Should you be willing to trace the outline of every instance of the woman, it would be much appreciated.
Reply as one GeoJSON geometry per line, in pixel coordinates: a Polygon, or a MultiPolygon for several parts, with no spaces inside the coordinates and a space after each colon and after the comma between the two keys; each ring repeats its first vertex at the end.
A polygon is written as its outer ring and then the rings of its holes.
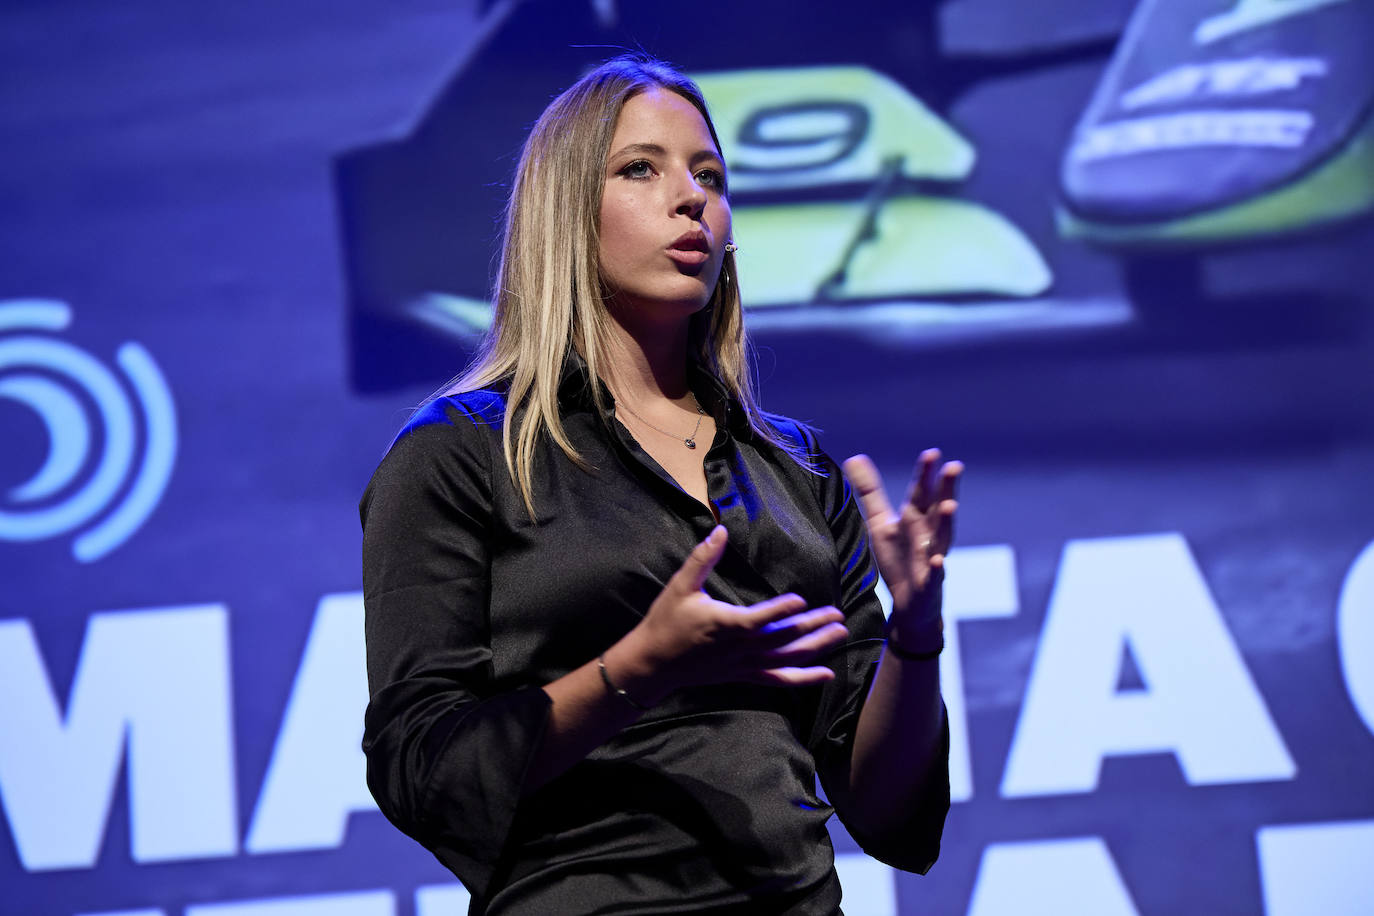
{"type": "Polygon", "coordinates": [[[825,823],[832,809],[815,795],[815,775],[853,836],[872,854],[900,868],[925,871],[935,859],[948,802],[948,737],[938,685],[940,583],[960,466],[923,453],[909,500],[893,511],[867,458],[852,458],[847,469],[868,517],[868,531],[845,478],[802,426],[761,412],[750,391],[721,148],[696,85],[660,61],[626,57],[603,64],[556,99],[534,126],[518,167],[507,218],[492,333],[471,369],[411,418],[362,497],[370,702],[364,739],[370,787],[387,817],[435,853],[473,893],[472,913],[839,913],[840,891],[825,823]],[[870,542],[896,604],[885,640],[870,542]]]}

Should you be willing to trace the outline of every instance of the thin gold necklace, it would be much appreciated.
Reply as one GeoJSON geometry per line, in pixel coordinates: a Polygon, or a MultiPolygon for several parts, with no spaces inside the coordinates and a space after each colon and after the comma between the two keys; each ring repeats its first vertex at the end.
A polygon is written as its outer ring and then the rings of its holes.
{"type": "Polygon", "coordinates": [[[626,403],[618,402],[619,406],[623,406],[630,414],[653,430],[670,437],[682,441],[687,449],[696,449],[696,436],[700,429],[704,416],[704,412],[694,394],[689,389],[689,395],[691,396],[697,412],[697,421],[691,434],[684,438],[675,433],[663,429],[649,422],[635,411],[626,403]]]}

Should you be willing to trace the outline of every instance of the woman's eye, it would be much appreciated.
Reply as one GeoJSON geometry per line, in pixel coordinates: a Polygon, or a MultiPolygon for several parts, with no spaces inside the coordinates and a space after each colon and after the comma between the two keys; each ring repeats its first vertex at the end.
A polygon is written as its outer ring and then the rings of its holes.
{"type": "Polygon", "coordinates": [[[646,160],[637,160],[626,165],[620,170],[620,174],[626,177],[634,179],[645,178],[649,177],[652,173],[652,167],[646,160]]]}
{"type": "Polygon", "coordinates": [[[718,190],[724,190],[725,186],[725,177],[721,171],[714,169],[704,169],[697,173],[697,180],[704,186],[712,187],[718,190]]]}

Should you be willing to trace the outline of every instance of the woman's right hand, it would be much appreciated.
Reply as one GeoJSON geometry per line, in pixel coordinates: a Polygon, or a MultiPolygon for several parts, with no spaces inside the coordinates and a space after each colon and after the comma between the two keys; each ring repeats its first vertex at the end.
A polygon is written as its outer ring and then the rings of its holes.
{"type": "Polygon", "coordinates": [[[834,607],[807,609],[801,596],[786,594],[745,607],[715,600],[703,591],[703,585],[724,552],[728,536],[725,527],[718,526],[692,552],[652,604],[643,621],[605,654],[606,663],[618,684],[635,685],[629,693],[651,703],[682,687],[733,681],[785,686],[823,683],[835,677],[831,668],[811,664],[823,653],[842,643],[847,635],[842,613],[834,607]]]}

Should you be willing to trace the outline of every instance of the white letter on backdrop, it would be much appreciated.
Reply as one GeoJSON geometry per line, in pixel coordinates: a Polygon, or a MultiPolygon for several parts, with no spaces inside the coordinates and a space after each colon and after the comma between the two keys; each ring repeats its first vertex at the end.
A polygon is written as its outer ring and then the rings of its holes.
{"type": "Polygon", "coordinates": [[[362,593],[327,595],[320,600],[245,846],[252,853],[339,847],[343,842],[350,813],[377,810],[365,783],[365,759],[360,747],[367,696],[362,593]]]}
{"type": "Polygon", "coordinates": [[[415,916],[453,916],[466,913],[471,901],[470,894],[461,884],[453,883],[440,885],[428,885],[417,888],[415,892],[415,916]]]}
{"type": "Polygon", "coordinates": [[[395,916],[395,898],[391,891],[378,890],[322,895],[288,897],[236,902],[193,905],[186,908],[186,916],[395,916]]]}
{"type": "Polygon", "coordinates": [[[1091,914],[1095,916],[1137,916],[1137,911],[1105,845],[1099,837],[993,844],[985,849],[976,880],[967,916],[1061,916],[1065,914],[1091,914]]]}
{"type": "Polygon", "coordinates": [[[1374,734],[1374,543],[1370,543],[1361,553],[1352,565],[1342,586],[1337,613],[1337,640],[1342,672],[1351,701],[1368,729],[1374,734]]]}
{"type": "Polygon", "coordinates": [[[127,736],[129,792],[133,859],[146,862],[233,855],[238,849],[226,611],[219,604],[96,614],[90,617],[74,679],[65,723],[28,620],[0,622],[0,788],[21,863],[30,871],[93,867],[99,854],[127,736]]]}
{"type": "Polygon", "coordinates": [[[968,801],[974,794],[958,622],[964,620],[1011,617],[1018,613],[1018,603],[1014,551],[1006,544],[953,549],[947,557],[947,582],[943,607],[946,648],[941,657],[940,671],[941,689],[946,705],[950,728],[950,754],[949,767],[952,802],[968,801]]]}
{"type": "Polygon", "coordinates": [[[1096,788],[1104,756],[1173,751],[1190,785],[1293,778],[1295,766],[1249,674],[1183,538],[1178,533],[1069,542],[1066,546],[1003,779],[1004,796],[1089,792],[1096,788]],[[1121,657],[1128,646],[1145,682],[1144,689],[1117,691],[1121,657]]]}
{"type": "Polygon", "coordinates": [[[1303,916],[1310,914],[1333,916],[1365,916],[1374,899],[1374,820],[1262,827],[1256,834],[1266,916],[1303,916]]]}

